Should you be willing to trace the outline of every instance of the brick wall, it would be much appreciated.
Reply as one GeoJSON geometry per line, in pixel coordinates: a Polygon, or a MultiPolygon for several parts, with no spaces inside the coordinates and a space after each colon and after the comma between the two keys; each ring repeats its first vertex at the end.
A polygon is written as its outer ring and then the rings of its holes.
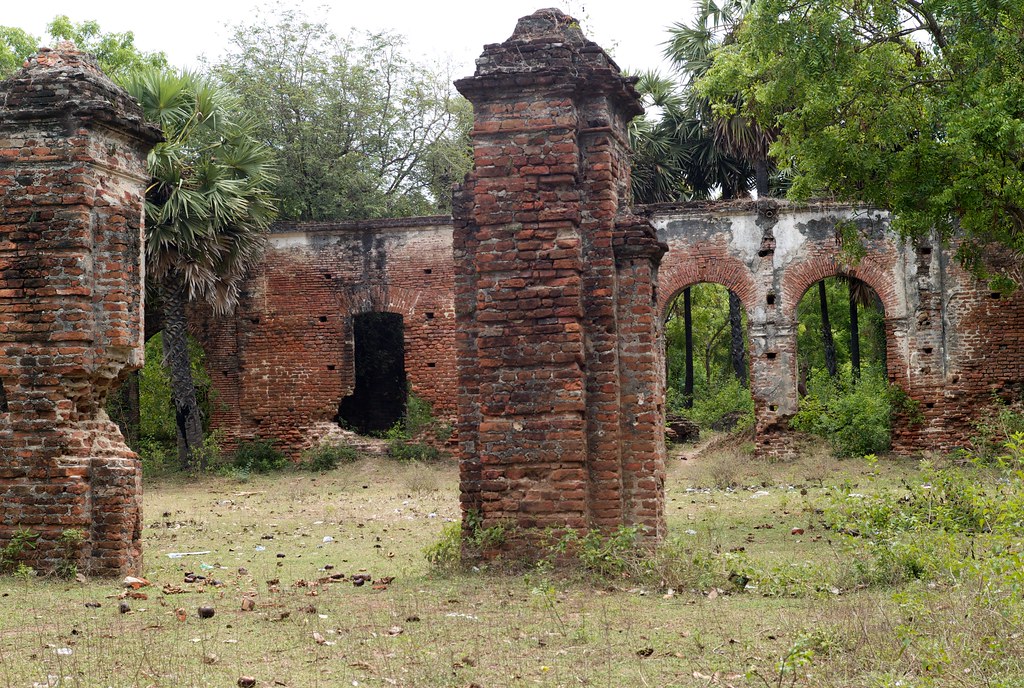
{"type": "Polygon", "coordinates": [[[319,440],[334,422],[340,402],[354,390],[354,345],[351,318],[360,313],[379,311],[399,314],[403,317],[406,371],[412,391],[429,401],[438,416],[450,419],[454,414],[454,315],[452,297],[453,274],[450,221],[448,217],[359,222],[279,223],[273,227],[263,263],[247,280],[240,304],[232,316],[217,319],[195,314],[193,328],[207,350],[207,365],[214,391],[212,425],[222,432],[229,450],[241,439],[277,439],[292,458],[319,440]]]}
{"type": "Polygon", "coordinates": [[[140,565],[141,489],[138,461],[102,409],[108,390],[142,363],[142,218],[146,152],[159,133],[142,123],[140,108],[101,73],[91,58],[66,46],[54,51],[44,50],[0,88],[0,368],[0,546],[22,528],[37,535],[36,548],[27,552],[28,563],[45,571],[66,562],[98,575],[137,571],[140,565]],[[84,535],[81,543],[68,549],[57,543],[72,528],[84,535]]]}
{"type": "Polygon", "coordinates": [[[720,283],[738,294],[747,312],[752,394],[755,401],[758,450],[772,456],[790,453],[789,420],[797,410],[796,307],[803,295],[819,280],[836,275],[848,275],[869,284],[880,297],[885,311],[888,377],[918,402],[922,423],[903,417],[896,419],[893,436],[894,449],[901,452],[949,449],[967,444],[976,423],[996,397],[1020,399],[1024,380],[1024,293],[1001,298],[954,261],[955,248],[934,240],[912,243],[892,234],[886,214],[866,208],[839,204],[794,205],[783,202],[741,202],[646,208],[670,249],[662,264],[660,297],[661,313],[683,288],[701,282],[720,283]],[[837,224],[854,223],[867,253],[857,262],[845,260],[837,236],[837,224]]]}
{"type": "Polygon", "coordinates": [[[457,81],[456,88],[474,104],[474,170],[457,196],[454,233],[461,498],[467,522],[487,527],[509,521],[521,536],[505,546],[528,555],[529,533],[549,527],[583,529],[630,524],[645,525],[645,534],[655,540],[664,533],[663,492],[664,457],[662,356],[656,298],[657,266],[663,249],[649,223],[628,214],[629,162],[625,125],[640,109],[635,91],[604,52],[582,36],[575,21],[556,10],[543,10],[521,19],[508,42],[486,46],[474,76],[457,81]]]}

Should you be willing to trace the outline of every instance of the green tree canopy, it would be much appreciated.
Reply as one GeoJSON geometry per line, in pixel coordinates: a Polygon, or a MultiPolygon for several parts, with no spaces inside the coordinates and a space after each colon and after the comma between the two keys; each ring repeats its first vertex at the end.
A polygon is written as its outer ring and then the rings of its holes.
{"type": "Polygon", "coordinates": [[[735,112],[735,93],[742,93],[742,112],[780,133],[770,151],[780,165],[793,165],[794,177],[790,195],[796,199],[825,194],[893,210],[895,229],[921,237],[936,228],[947,236],[959,229],[965,238],[960,255],[969,263],[993,240],[1018,252],[1024,249],[1024,3],[1013,0],[758,0],[745,18],[734,42],[720,47],[700,87],[721,114],[735,112]]]}
{"type": "Polygon", "coordinates": [[[0,26],[0,78],[5,78],[9,76],[22,66],[25,60],[32,56],[37,50],[38,40],[26,32],[19,28],[0,26]]]}
{"type": "Polygon", "coordinates": [[[444,180],[459,179],[468,168],[468,151],[458,127],[467,128],[466,109],[452,93],[448,75],[413,63],[402,53],[402,38],[389,34],[337,37],[322,23],[312,22],[296,12],[284,12],[274,17],[260,17],[236,28],[228,54],[212,68],[215,74],[242,96],[245,109],[255,117],[258,137],[278,151],[282,171],[277,191],[284,217],[308,219],[400,216],[433,212],[437,198],[449,193],[444,180]]]}
{"type": "MultiPolygon", "coordinates": [[[[67,15],[58,15],[47,26],[50,42],[71,41],[80,49],[95,56],[100,66],[108,76],[115,78],[128,72],[146,67],[167,68],[169,64],[163,52],[142,52],[135,45],[133,32],[102,32],[97,21],[72,22],[67,15]]],[[[37,52],[40,43],[38,39],[19,28],[0,26],[0,78],[5,78],[21,67],[23,62],[37,52]]]]}

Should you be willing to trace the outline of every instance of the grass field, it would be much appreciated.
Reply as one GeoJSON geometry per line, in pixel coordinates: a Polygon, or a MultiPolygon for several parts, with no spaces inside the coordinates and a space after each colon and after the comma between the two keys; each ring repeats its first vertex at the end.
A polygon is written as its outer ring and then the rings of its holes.
{"type": "Polygon", "coordinates": [[[992,594],[965,579],[955,584],[911,580],[894,585],[866,584],[857,574],[860,555],[838,534],[823,528],[821,507],[837,491],[865,493],[913,478],[918,468],[913,460],[838,461],[812,446],[798,462],[766,463],[753,459],[746,447],[728,443],[690,458],[671,460],[667,488],[671,540],[665,555],[640,575],[631,556],[621,575],[600,577],[542,566],[524,571],[432,571],[422,553],[458,515],[456,465],[401,465],[384,459],[366,459],[322,475],[289,472],[242,481],[221,477],[159,481],[146,485],[145,506],[145,599],[125,599],[131,612],[120,613],[120,582],[90,580],[84,583],[25,576],[0,578],[0,686],[234,686],[242,676],[254,678],[257,686],[767,686],[1024,686],[1020,604],[991,604],[992,594]],[[199,619],[199,606],[214,607],[213,618],[199,619]],[[351,581],[360,573],[370,579],[360,586],[351,581]]]}

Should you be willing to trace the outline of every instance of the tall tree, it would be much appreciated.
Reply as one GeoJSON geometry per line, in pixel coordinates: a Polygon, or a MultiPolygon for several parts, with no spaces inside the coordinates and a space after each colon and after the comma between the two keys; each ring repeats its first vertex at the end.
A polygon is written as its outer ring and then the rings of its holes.
{"type": "Polygon", "coordinates": [[[817,283],[818,287],[819,305],[821,316],[821,334],[824,350],[826,368],[830,377],[835,378],[838,373],[838,368],[836,352],[831,323],[830,321],[826,285],[825,280],[822,280],[817,283]]]}
{"type": "Polygon", "coordinates": [[[692,408],[694,393],[694,371],[693,348],[691,287],[686,287],[683,292],[684,311],[685,363],[684,394],[684,408],[692,408]]]}
{"type": "Polygon", "coordinates": [[[733,370],[742,387],[748,387],[748,379],[745,352],[745,338],[742,323],[742,304],[738,295],[729,289],[730,354],[733,370]]]}
{"type": "Polygon", "coordinates": [[[72,41],[78,49],[93,54],[106,74],[115,79],[129,72],[146,68],[168,69],[167,58],[163,52],[141,52],[135,45],[134,32],[103,32],[96,21],[89,21],[74,23],[65,15],[59,15],[47,25],[47,29],[51,39],[72,41]]]}
{"type": "Polygon", "coordinates": [[[0,78],[6,78],[19,69],[26,60],[37,51],[38,40],[26,32],[19,28],[4,26],[0,26],[0,78]]]}
{"type": "Polygon", "coordinates": [[[791,197],[802,198],[820,194],[861,201],[892,211],[894,228],[910,235],[927,236],[936,229],[948,237],[956,231],[964,238],[959,257],[973,265],[993,240],[1016,252],[1024,250],[1024,4],[1017,0],[760,0],[747,15],[735,42],[720,47],[700,87],[720,112],[739,111],[780,132],[772,148],[773,158],[795,165],[791,197]],[[732,98],[738,91],[744,97],[738,105],[732,98]]]}
{"type": "Polygon", "coordinates": [[[152,180],[146,196],[146,250],[148,287],[159,290],[164,324],[163,341],[165,364],[170,375],[178,434],[179,458],[183,469],[196,469],[196,457],[203,441],[200,412],[190,364],[186,325],[186,303],[191,300],[203,301],[219,313],[232,307],[237,300],[239,283],[246,269],[261,255],[265,231],[277,211],[270,191],[276,180],[272,151],[253,137],[251,123],[242,113],[240,99],[209,79],[187,72],[178,73],[151,68],[128,73],[121,83],[140,103],[147,119],[160,125],[166,138],[149,153],[148,167],[152,180]]]}
{"type": "Polygon", "coordinates": [[[296,219],[359,218],[421,214],[436,210],[440,197],[450,195],[450,180],[460,181],[470,166],[469,148],[463,135],[471,122],[465,102],[453,94],[448,73],[413,63],[402,53],[402,37],[389,34],[341,37],[332,34],[325,24],[311,21],[298,12],[285,11],[236,26],[228,54],[212,68],[216,75],[242,96],[243,106],[254,118],[257,137],[280,152],[281,173],[276,189],[283,216],[296,219]]]}
{"type": "MultiPolygon", "coordinates": [[[[769,176],[774,167],[769,161],[768,148],[772,140],[772,132],[762,127],[741,112],[712,108],[710,100],[693,87],[712,66],[716,49],[733,41],[752,0],[700,0],[696,3],[697,13],[690,24],[678,23],[669,29],[670,39],[666,42],[665,54],[673,63],[683,82],[689,109],[703,124],[705,141],[699,163],[710,172],[710,177],[721,190],[723,198],[745,197],[753,187],[760,196],[768,196],[771,191],[769,176]]],[[[742,102],[742,96],[738,93],[731,99],[737,104],[742,102]]]]}

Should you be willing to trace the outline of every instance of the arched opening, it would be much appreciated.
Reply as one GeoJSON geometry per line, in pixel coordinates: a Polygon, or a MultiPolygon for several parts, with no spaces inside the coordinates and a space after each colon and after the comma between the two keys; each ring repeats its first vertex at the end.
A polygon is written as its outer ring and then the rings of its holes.
{"type": "MultiPolygon", "coordinates": [[[[684,418],[694,422],[703,429],[724,430],[744,429],[753,426],[753,401],[750,390],[749,354],[747,342],[747,314],[738,296],[720,284],[698,283],[682,290],[668,302],[665,331],[667,382],[666,387],[667,407],[670,424],[674,418],[684,418]]],[[[682,439],[677,431],[672,431],[669,439],[682,439]]]]}
{"type": "Polygon", "coordinates": [[[821,280],[811,285],[799,302],[796,310],[797,328],[798,389],[800,397],[800,410],[793,422],[796,428],[826,437],[839,455],[862,455],[889,449],[893,397],[887,379],[885,316],[883,304],[877,292],[866,283],[854,277],[839,275],[821,280]]]}
{"type": "Polygon", "coordinates": [[[405,411],[407,391],[404,351],[404,324],[401,314],[385,312],[369,312],[353,316],[354,365],[355,379],[353,393],[340,402],[337,419],[361,434],[367,434],[385,431],[401,419],[405,411]]]}

